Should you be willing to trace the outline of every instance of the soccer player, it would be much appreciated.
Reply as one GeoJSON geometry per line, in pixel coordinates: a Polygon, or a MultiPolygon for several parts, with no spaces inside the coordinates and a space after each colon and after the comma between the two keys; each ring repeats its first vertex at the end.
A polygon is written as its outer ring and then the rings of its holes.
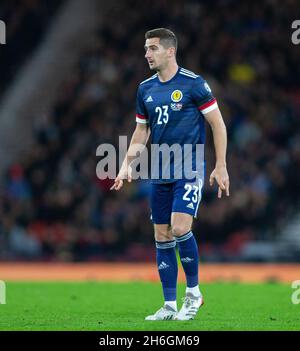
{"type": "MultiPolygon", "coordinates": [[[[173,32],[162,27],[145,32],[145,56],[151,70],[157,73],[140,83],[137,91],[136,112],[136,128],[133,134],[130,145],[123,163],[111,189],[119,190],[123,185],[123,180],[133,181],[130,164],[135,158],[133,150],[136,144],[146,145],[151,134],[151,144],[164,144],[171,145],[176,143],[182,146],[186,144],[204,144],[205,129],[204,120],[208,122],[212,128],[216,158],[215,168],[211,174],[209,180],[211,187],[216,179],[218,186],[218,197],[222,198],[222,191],[229,197],[229,178],[226,165],[227,134],[225,125],[216,100],[207,82],[199,75],[178,66],[176,59],[177,39],[173,32]]],[[[201,198],[204,170],[196,168],[195,179],[177,179],[170,174],[170,179],[162,178],[160,171],[158,179],[152,179],[151,204],[151,215],[154,225],[157,259],[157,266],[162,286],[165,301],[163,307],[152,315],[146,317],[146,320],[186,320],[193,319],[203,303],[203,298],[199,288],[198,273],[199,258],[197,245],[192,229],[193,217],[196,217],[201,198]],[[186,293],[181,310],[177,312],[176,292],[178,267],[175,248],[177,244],[180,258],[185,273],[187,285],[186,293]]],[[[196,156],[195,147],[192,153],[194,166],[196,156]]],[[[176,162],[173,157],[169,163],[176,162]]]]}

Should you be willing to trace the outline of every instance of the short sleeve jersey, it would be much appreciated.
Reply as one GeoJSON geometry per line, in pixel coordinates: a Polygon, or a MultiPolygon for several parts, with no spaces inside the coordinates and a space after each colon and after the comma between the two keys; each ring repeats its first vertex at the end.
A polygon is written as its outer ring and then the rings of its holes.
{"type": "MultiPolygon", "coordinates": [[[[195,151],[196,144],[204,144],[205,140],[205,135],[204,114],[209,112],[218,107],[216,100],[207,82],[201,76],[183,68],[179,67],[176,74],[169,81],[161,82],[156,74],[140,83],[137,93],[136,106],[136,123],[148,123],[151,131],[151,144],[155,144],[159,145],[166,144],[170,146],[174,144],[178,144],[182,147],[187,144],[192,144],[193,153],[193,164],[195,164],[195,159],[196,155],[195,151]]],[[[169,179],[158,179],[153,182],[157,183],[172,182],[174,180],[171,175],[169,179]]],[[[170,163],[174,162],[173,158],[170,163]]]]}

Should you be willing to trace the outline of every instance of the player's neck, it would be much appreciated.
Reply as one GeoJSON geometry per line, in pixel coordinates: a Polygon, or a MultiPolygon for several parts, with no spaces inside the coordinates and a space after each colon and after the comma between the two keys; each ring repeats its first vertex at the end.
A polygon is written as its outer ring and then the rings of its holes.
{"type": "Polygon", "coordinates": [[[161,82],[165,82],[168,81],[173,78],[176,74],[178,70],[178,66],[176,62],[175,62],[171,64],[170,64],[164,69],[158,72],[158,77],[161,82]]]}

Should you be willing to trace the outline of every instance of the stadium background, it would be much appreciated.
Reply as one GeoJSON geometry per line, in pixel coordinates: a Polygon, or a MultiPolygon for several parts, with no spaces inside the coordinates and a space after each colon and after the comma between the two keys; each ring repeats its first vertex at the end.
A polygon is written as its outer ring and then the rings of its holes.
{"type": "MultiPolygon", "coordinates": [[[[140,180],[127,185],[118,193],[108,191],[113,180],[99,180],[96,176],[96,147],[104,142],[118,145],[118,135],[130,136],[135,126],[135,96],[138,83],[151,75],[144,57],[144,32],[151,28],[167,27],[175,31],[179,39],[178,64],[200,74],[208,80],[218,100],[228,131],[228,168],[231,181],[231,197],[218,200],[216,189],[210,188],[207,181],[194,230],[198,242],[201,263],[220,263],[202,269],[206,281],[224,278],[253,281],[278,280],[289,282],[298,278],[300,255],[299,177],[300,165],[300,88],[299,46],[293,45],[291,23],[300,16],[297,0],[280,1],[274,0],[237,2],[232,0],[204,1],[104,1],[25,0],[7,1],[0,3],[0,17],[7,25],[7,44],[0,46],[0,259],[0,279],[44,279],[48,273],[53,280],[108,279],[107,275],[133,278],[156,281],[153,233],[148,204],[149,182],[140,180]],[[294,263],[294,265],[275,266],[270,270],[260,270],[260,266],[222,265],[226,263],[294,263]],[[133,263],[125,273],[123,262],[133,263]],[[150,274],[143,265],[148,262],[151,270],[150,274]],[[72,262],[84,264],[74,269],[72,262]],[[118,261],[120,266],[108,266],[118,261]]],[[[211,131],[207,129],[206,157],[208,175],[212,170],[215,159],[211,131]]]]}
{"type": "MultiPolygon", "coordinates": [[[[35,116],[28,116],[26,142],[22,143],[22,130],[17,128],[8,136],[14,144],[23,143],[18,152],[10,152],[11,146],[4,145],[1,173],[0,228],[0,260],[86,261],[105,260],[154,260],[153,232],[150,220],[147,197],[149,189],[148,182],[135,182],[118,193],[109,192],[111,180],[97,181],[95,170],[99,158],[95,156],[97,145],[108,142],[117,146],[119,134],[130,137],[135,125],[135,95],[138,82],[150,75],[144,56],[144,33],[147,29],[159,26],[171,27],[179,36],[178,64],[202,74],[210,82],[217,97],[228,129],[228,167],[231,179],[231,196],[218,201],[215,190],[206,184],[198,220],[193,227],[200,245],[201,258],[206,261],[265,260],[300,260],[300,239],[290,245],[283,235],[285,229],[299,211],[300,122],[299,109],[300,100],[299,79],[299,49],[291,43],[291,19],[298,9],[296,1],[256,1],[237,4],[233,1],[201,2],[149,2],[123,1],[110,7],[108,16],[103,16],[99,6],[99,23],[85,38],[86,43],[60,80],[50,105],[39,109],[35,116]]],[[[5,102],[5,93],[22,72],[26,61],[31,60],[45,38],[48,28],[63,7],[63,1],[7,1],[1,4],[0,17],[9,24],[7,30],[7,46],[1,45],[1,87],[2,107],[5,102]]],[[[214,159],[212,137],[208,129],[206,153],[208,174],[212,171],[214,159]]],[[[1,114],[1,134],[5,133],[5,120],[10,115],[1,114]]],[[[16,118],[16,124],[24,118],[20,113],[16,118]]],[[[41,81],[38,89],[48,89],[41,81]]]]}

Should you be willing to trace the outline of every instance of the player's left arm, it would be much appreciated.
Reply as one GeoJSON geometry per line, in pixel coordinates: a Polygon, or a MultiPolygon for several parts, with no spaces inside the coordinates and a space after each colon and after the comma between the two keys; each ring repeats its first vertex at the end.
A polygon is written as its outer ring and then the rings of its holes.
{"type": "Polygon", "coordinates": [[[204,114],[205,119],[207,120],[210,125],[212,129],[215,149],[216,157],[216,163],[215,168],[211,174],[209,181],[212,187],[215,179],[219,187],[218,190],[218,198],[222,198],[222,191],[225,191],[226,195],[229,196],[229,185],[230,187],[229,176],[227,170],[226,160],[227,138],[227,133],[225,124],[220,111],[218,107],[204,114]]]}

